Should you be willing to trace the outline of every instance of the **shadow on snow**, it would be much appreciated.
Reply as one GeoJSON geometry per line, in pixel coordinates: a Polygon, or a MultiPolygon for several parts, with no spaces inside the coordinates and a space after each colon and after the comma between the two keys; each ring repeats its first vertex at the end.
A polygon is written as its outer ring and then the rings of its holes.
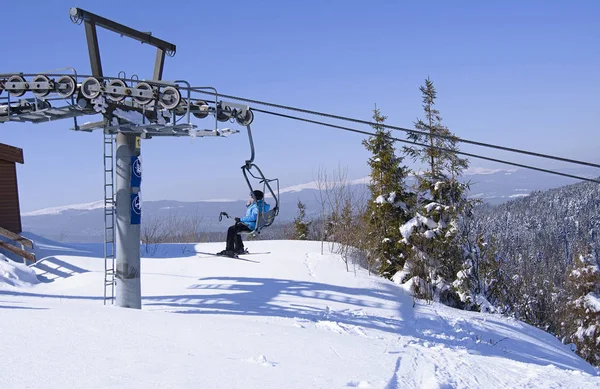
{"type": "Polygon", "coordinates": [[[427,305],[420,302],[413,308],[412,298],[402,289],[390,283],[380,282],[380,289],[356,288],[313,282],[266,278],[228,277],[210,277],[188,287],[193,293],[182,295],[148,296],[143,298],[143,306],[165,307],[176,313],[279,317],[315,322],[325,321],[404,336],[413,336],[422,346],[442,345],[452,349],[463,349],[472,354],[503,357],[517,361],[545,366],[553,364],[560,368],[582,370],[589,374],[596,375],[596,370],[564,347],[551,335],[526,324],[515,322],[513,326],[506,324],[507,319],[501,316],[466,312],[457,319],[440,314],[433,305],[427,305]],[[386,309],[390,313],[386,316],[364,312],[363,308],[386,309]],[[328,304],[346,304],[347,307],[331,309],[328,304]]]}

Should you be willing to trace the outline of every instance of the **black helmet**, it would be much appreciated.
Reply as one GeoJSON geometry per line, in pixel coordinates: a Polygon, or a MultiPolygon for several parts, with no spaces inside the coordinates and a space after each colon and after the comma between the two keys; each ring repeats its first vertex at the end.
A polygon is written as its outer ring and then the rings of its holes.
{"type": "Polygon", "coordinates": [[[254,190],[253,192],[255,200],[258,201],[262,200],[264,197],[264,195],[262,191],[258,190],[254,190]]]}

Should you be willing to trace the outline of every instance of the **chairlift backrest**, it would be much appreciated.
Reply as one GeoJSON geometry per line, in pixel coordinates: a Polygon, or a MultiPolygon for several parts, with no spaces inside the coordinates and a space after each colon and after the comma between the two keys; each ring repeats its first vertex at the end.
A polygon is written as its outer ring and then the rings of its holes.
{"type": "Polygon", "coordinates": [[[258,219],[257,221],[255,230],[260,231],[261,228],[270,226],[274,221],[276,216],[277,216],[278,208],[274,208],[264,213],[259,213],[258,219]]]}

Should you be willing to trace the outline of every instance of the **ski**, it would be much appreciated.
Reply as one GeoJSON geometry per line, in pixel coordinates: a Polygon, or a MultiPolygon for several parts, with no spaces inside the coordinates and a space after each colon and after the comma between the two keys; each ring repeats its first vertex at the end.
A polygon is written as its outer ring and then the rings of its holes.
{"type": "MultiPolygon", "coordinates": [[[[243,258],[237,255],[232,257],[231,256],[221,255],[214,253],[200,252],[196,252],[197,255],[206,255],[224,258],[238,259],[239,260],[256,263],[260,263],[259,261],[251,260],[252,259],[243,258]]],[[[249,253],[245,254],[240,254],[243,255],[249,255],[249,253]]],[[[253,253],[256,254],[260,254],[258,253],[253,253]]]]}

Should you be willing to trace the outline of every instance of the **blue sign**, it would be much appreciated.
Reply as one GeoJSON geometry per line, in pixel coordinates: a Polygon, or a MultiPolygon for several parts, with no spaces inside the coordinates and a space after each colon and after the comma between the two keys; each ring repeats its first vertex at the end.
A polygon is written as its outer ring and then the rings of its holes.
{"type": "Polygon", "coordinates": [[[131,159],[131,187],[134,188],[139,188],[141,184],[141,179],[142,173],[141,162],[140,158],[136,156],[132,156],[131,159]]]}
{"type": "Polygon", "coordinates": [[[130,216],[130,224],[135,225],[139,225],[141,222],[141,203],[139,193],[132,193],[130,196],[130,211],[131,209],[130,216]]]}

